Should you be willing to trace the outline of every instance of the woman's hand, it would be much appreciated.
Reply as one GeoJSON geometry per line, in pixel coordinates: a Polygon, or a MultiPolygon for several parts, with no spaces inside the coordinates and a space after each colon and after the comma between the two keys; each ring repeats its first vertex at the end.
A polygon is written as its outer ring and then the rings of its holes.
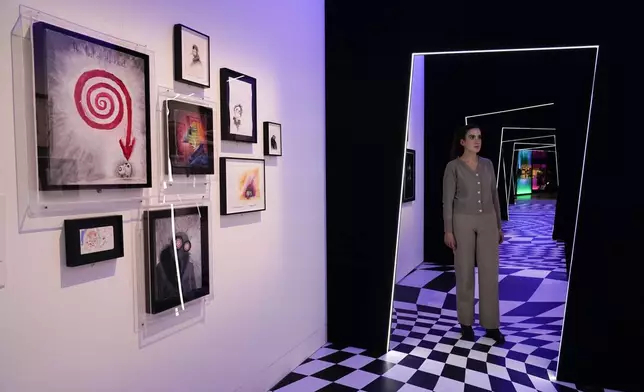
{"type": "Polygon", "coordinates": [[[454,251],[455,251],[456,247],[456,243],[454,235],[450,232],[446,232],[444,235],[444,241],[445,245],[454,251]]]}
{"type": "Polygon", "coordinates": [[[502,244],[504,240],[504,235],[502,230],[499,230],[499,244],[502,244]]]}

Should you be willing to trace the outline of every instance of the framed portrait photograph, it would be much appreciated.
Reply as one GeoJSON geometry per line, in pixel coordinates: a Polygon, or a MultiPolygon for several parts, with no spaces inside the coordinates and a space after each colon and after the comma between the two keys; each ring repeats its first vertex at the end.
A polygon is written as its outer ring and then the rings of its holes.
{"type": "Polygon", "coordinates": [[[144,234],[148,243],[145,259],[146,291],[146,312],[150,314],[156,314],[180,305],[182,293],[184,304],[210,294],[209,261],[208,210],[206,206],[198,207],[180,208],[174,209],[174,229],[172,223],[172,213],[170,209],[146,211],[144,215],[144,234]]]}
{"type": "Polygon", "coordinates": [[[220,71],[221,118],[222,126],[221,138],[224,140],[253,143],[257,143],[257,138],[256,79],[229,69],[223,68],[220,71]]]}
{"type": "Polygon", "coordinates": [[[210,37],[186,26],[179,24],[174,25],[173,38],[174,62],[175,80],[199,87],[210,87],[210,37]]]}
{"type": "Polygon", "coordinates": [[[123,233],[123,220],[121,215],[110,216],[70,220],[65,220],[63,225],[64,229],[64,236],[66,260],[67,267],[76,267],[103,261],[116,259],[124,256],[123,233]]]}
{"type": "Polygon", "coordinates": [[[281,124],[272,122],[264,122],[263,126],[264,130],[264,154],[268,156],[282,156],[282,139],[281,124]]]}
{"type": "Polygon", "coordinates": [[[265,161],[257,159],[235,158],[220,158],[220,185],[221,215],[230,215],[249,212],[262,211],[266,209],[265,188],[265,161]]]}
{"type": "Polygon", "coordinates": [[[151,188],[150,100],[149,83],[149,56],[144,54],[43,22],[37,22],[32,25],[38,161],[39,189],[45,190],[128,188],[151,188]]]}
{"type": "Polygon", "coordinates": [[[405,166],[403,184],[403,202],[410,202],[415,200],[415,150],[407,149],[406,151],[405,166]]]}
{"type": "Polygon", "coordinates": [[[170,168],[173,175],[180,174],[190,175],[195,174],[214,174],[214,147],[213,112],[212,108],[174,100],[165,101],[167,117],[168,135],[168,152],[170,168]]]}

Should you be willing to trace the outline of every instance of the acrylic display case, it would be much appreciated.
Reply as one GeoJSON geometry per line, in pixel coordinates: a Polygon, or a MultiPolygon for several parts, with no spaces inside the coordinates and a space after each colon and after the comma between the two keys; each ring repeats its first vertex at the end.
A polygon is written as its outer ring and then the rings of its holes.
{"type": "Polygon", "coordinates": [[[154,54],[144,46],[95,31],[22,5],[20,15],[12,31],[12,50],[15,142],[19,212],[21,218],[54,216],[111,210],[138,208],[148,204],[154,173],[152,167],[153,135],[156,124],[152,113],[154,70],[154,54]]]}

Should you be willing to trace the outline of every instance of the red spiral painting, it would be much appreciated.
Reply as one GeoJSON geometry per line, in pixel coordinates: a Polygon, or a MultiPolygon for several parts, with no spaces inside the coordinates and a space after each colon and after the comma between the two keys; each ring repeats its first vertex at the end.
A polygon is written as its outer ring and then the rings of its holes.
{"type": "Polygon", "coordinates": [[[132,134],[132,100],[128,90],[124,83],[115,75],[104,70],[94,69],[83,73],[77,80],[74,91],[74,97],[78,113],[87,125],[97,130],[113,130],[122,123],[124,115],[126,116],[126,132],[125,139],[120,139],[119,143],[125,159],[129,160],[133,150],[135,140],[132,134]]]}

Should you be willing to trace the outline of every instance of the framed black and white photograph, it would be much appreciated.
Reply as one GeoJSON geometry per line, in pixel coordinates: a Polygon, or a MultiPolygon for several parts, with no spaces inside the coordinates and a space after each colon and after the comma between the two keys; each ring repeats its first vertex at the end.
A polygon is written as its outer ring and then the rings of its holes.
{"type": "Polygon", "coordinates": [[[221,118],[222,126],[221,136],[222,140],[253,143],[257,143],[257,104],[256,79],[254,78],[223,67],[220,71],[221,118]]]}
{"type": "Polygon", "coordinates": [[[175,80],[192,85],[206,88],[210,87],[210,37],[186,26],[177,23],[174,27],[173,41],[174,57],[174,66],[175,80]]]}
{"type": "Polygon", "coordinates": [[[403,184],[403,202],[410,202],[415,200],[415,150],[407,149],[406,151],[405,166],[403,184]]]}
{"type": "Polygon", "coordinates": [[[237,158],[220,158],[220,187],[221,215],[230,215],[251,212],[266,210],[265,177],[265,161],[257,159],[237,158]]]}
{"type": "Polygon", "coordinates": [[[64,235],[66,262],[67,267],[76,267],[80,266],[108,260],[113,260],[124,256],[123,233],[123,221],[121,215],[69,220],[64,220],[64,235]]]}
{"type": "Polygon", "coordinates": [[[181,296],[185,304],[210,294],[209,261],[208,210],[206,206],[194,207],[146,211],[144,215],[144,234],[148,245],[145,254],[146,298],[146,312],[150,314],[156,314],[181,305],[181,296]]]}
{"type": "Polygon", "coordinates": [[[126,188],[151,188],[151,147],[150,138],[151,126],[149,64],[149,55],[43,22],[32,24],[39,187],[42,191],[59,190],[126,188]]]}
{"type": "Polygon", "coordinates": [[[267,156],[282,156],[282,139],[281,124],[272,122],[264,122],[263,126],[264,130],[264,154],[267,156]]]}
{"type": "Polygon", "coordinates": [[[183,174],[187,175],[198,174],[214,174],[214,151],[213,108],[175,100],[166,100],[165,105],[167,115],[168,143],[168,152],[170,168],[173,175],[183,174]]]}

